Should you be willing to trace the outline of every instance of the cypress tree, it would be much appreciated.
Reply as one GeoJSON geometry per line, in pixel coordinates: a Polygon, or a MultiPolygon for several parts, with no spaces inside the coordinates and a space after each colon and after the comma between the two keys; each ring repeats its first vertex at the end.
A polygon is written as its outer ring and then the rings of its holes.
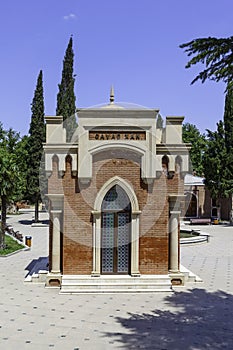
{"type": "Polygon", "coordinates": [[[228,181],[228,193],[229,195],[233,193],[233,151],[232,153],[233,147],[233,90],[229,89],[228,90],[225,99],[224,121],[225,133],[225,143],[227,155],[227,161],[225,165],[227,173],[227,177],[226,181],[228,181]]]}
{"type": "Polygon", "coordinates": [[[41,161],[43,153],[43,142],[45,142],[45,133],[44,110],[44,105],[43,82],[43,76],[42,69],[39,73],[33,99],[31,106],[31,120],[29,132],[28,145],[28,162],[27,185],[27,191],[29,199],[35,204],[35,222],[38,222],[39,202],[41,198],[40,191],[40,171],[41,161]]]}
{"type": "Polygon", "coordinates": [[[226,95],[225,100],[224,120],[225,131],[226,147],[228,152],[233,149],[233,91],[229,90],[226,95]]]}
{"type": "Polygon", "coordinates": [[[59,89],[57,96],[57,102],[56,115],[63,116],[64,125],[66,129],[66,137],[68,142],[70,142],[73,134],[77,126],[75,115],[76,108],[75,103],[76,98],[74,92],[74,88],[75,78],[73,74],[73,67],[74,59],[73,44],[72,35],[71,37],[66,50],[65,55],[63,62],[63,66],[61,83],[58,85],[59,89]]]}

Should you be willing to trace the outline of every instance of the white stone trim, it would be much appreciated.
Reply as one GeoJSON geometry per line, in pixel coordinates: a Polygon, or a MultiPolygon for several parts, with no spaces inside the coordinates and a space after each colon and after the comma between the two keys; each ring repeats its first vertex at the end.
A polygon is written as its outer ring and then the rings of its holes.
{"type": "Polygon", "coordinates": [[[108,144],[105,143],[107,142],[103,142],[97,145],[96,146],[96,141],[91,141],[89,142],[93,142],[94,146],[89,151],[91,155],[94,155],[98,153],[109,149],[113,149],[115,150],[116,148],[128,150],[135,152],[141,156],[143,156],[146,152],[146,150],[145,141],[140,141],[142,145],[140,145],[138,141],[108,141],[108,144]]]}
{"type": "Polygon", "coordinates": [[[63,151],[58,151],[56,152],[52,150],[49,152],[50,151],[45,151],[48,153],[45,153],[45,168],[46,172],[52,172],[52,167],[53,157],[56,156],[58,157],[58,171],[60,172],[64,172],[65,174],[66,166],[66,157],[69,156],[72,158],[72,170],[73,172],[77,172],[77,150],[74,151],[74,153],[72,153],[68,151],[67,153],[63,151]]]}

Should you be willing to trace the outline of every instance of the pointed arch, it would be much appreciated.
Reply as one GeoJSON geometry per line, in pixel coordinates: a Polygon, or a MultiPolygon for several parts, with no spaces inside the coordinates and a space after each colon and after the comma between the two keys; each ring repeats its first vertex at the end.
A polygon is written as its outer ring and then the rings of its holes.
{"type": "Polygon", "coordinates": [[[104,198],[107,193],[114,185],[118,185],[119,186],[125,191],[129,198],[131,204],[132,210],[132,212],[136,212],[139,211],[139,206],[136,194],[130,184],[120,177],[116,176],[107,181],[102,187],[99,191],[96,197],[96,199],[94,205],[94,210],[99,211],[101,211],[101,206],[104,198]]]}

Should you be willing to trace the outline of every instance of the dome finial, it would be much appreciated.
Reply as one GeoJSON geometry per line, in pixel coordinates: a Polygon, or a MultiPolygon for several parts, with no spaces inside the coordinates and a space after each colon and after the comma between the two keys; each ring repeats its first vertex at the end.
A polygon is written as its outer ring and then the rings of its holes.
{"type": "Polygon", "coordinates": [[[114,93],[114,89],[112,84],[110,92],[110,103],[114,103],[114,98],[115,100],[114,93]]]}

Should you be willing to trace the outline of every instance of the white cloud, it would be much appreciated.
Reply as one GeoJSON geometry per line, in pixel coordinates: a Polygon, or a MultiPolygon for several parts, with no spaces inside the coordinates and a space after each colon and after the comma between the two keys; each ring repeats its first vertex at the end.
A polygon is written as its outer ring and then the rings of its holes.
{"type": "Polygon", "coordinates": [[[72,13],[68,14],[70,15],[66,15],[62,18],[65,20],[71,20],[76,18],[76,15],[72,13]]]}

